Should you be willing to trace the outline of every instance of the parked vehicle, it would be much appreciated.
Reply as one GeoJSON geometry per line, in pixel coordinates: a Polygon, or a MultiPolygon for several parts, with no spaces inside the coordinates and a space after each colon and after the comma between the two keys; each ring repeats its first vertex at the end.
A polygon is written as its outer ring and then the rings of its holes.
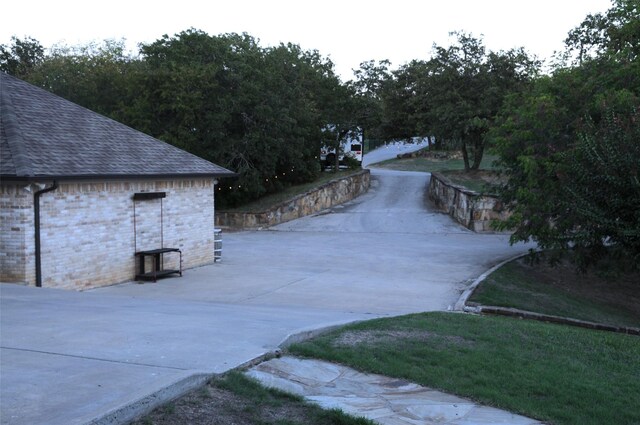
{"type": "MultiPolygon", "coordinates": [[[[340,148],[338,153],[339,157],[339,164],[344,166],[345,160],[345,156],[354,159],[360,166],[362,163],[364,146],[363,142],[364,138],[364,131],[359,127],[344,131],[342,135],[337,135],[334,137],[340,137],[340,148]]],[[[334,166],[336,155],[336,149],[325,145],[321,149],[320,160],[322,165],[326,167],[334,166]]],[[[326,131],[335,132],[335,126],[327,126],[326,131]]]]}

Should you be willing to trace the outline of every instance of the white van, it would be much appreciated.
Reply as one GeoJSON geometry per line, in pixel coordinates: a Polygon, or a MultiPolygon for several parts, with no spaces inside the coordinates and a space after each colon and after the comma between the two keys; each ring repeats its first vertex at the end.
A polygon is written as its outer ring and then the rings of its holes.
{"type": "MultiPolygon", "coordinates": [[[[345,155],[354,159],[361,165],[362,165],[364,144],[363,143],[363,130],[359,127],[357,127],[352,130],[349,130],[345,136],[341,139],[341,150],[339,158],[339,162],[343,164],[345,155]]],[[[322,165],[326,167],[333,166],[335,163],[335,149],[324,146],[321,149],[320,160],[322,165]]],[[[326,126],[331,130],[333,126],[326,126]]]]}

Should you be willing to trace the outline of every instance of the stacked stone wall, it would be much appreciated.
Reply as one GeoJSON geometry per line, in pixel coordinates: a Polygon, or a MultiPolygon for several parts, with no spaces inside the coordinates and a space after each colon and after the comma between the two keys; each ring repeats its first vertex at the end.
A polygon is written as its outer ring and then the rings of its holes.
{"type": "Polygon", "coordinates": [[[267,211],[261,212],[217,212],[216,217],[216,226],[221,227],[240,228],[245,229],[267,227],[316,213],[348,201],[366,192],[370,185],[370,170],[364,170],[353,175],[331,181],[312,191],[297,196],[267,211]]]}
{"type": "Polygon", "coordinates": [[[500,221],[504,220],[509,216],[509,212],[504,209],[500,200],[496,197],[489,195],[478,193],[452,183],[442,175],[438,173],[432,173],[428,188],[428,194],[429,198],[439,210],[448,214],[465,227],[476,232],[493,232],[492,222],[496,221],[500,221]]]}

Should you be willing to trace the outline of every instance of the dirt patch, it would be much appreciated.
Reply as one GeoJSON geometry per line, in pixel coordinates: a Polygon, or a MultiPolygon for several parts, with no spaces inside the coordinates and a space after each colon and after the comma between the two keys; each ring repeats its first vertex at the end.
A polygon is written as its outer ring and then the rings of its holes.
{"type": "Polygon", "coordinates": [[[400,343],[404,340],[421,341],[433,340],[438,339],[454,345],[462,345],[467,346],[473,343],[459,336],[443,335],[427,331],[403,330],[391,330],[387,331],[371,330],[359,330],[357,331],[348,331],[344,332],[331,343],[335,347],[351,347],[362,344],[369,345],[378,345],[392,343],[400,343]]]}
{"type": "Polygon", "coordinates": [[[179,424],[202,425],[244,425],[294,423],[311,423],[308,409],[295,400],[288,404],[287,399],[269,403],[257,403],[252,399],[238,394],[229,390],[218,388],[215,380],[211,383],[157,409],[150,414],[137,421],[133,422],[132,425],[174,425],[179,424]]]}

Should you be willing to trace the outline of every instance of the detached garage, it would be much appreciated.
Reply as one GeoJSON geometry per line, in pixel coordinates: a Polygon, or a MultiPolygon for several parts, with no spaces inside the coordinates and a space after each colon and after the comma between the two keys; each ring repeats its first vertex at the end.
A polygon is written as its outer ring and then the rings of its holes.
{"type": "Polygon", "coordinates": [[[166,251],[164,268],[178,270],[214,263],[214,191],[217,178],[235,175],[228,170],[82,107],[4,73],[0,74],[0,281],[47,287],[85,289],[133,280],[146,268],[155,270],[154,254],[146,258],[135,253],[166,251]]]}

